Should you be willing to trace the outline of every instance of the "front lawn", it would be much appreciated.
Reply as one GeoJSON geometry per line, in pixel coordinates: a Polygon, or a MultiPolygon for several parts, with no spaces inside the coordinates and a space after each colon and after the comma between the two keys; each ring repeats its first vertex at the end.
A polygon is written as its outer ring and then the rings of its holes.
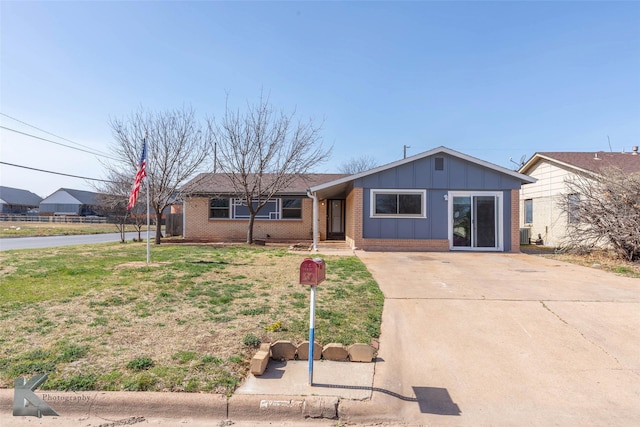
{"type": "MultiPolygon", "coordinates": [[[[308,338],[309,288],[298,284],[298,267],[307,254],[291,253],[282,248],[235,246],[177,245],[165,244],[152,247],[152,265],[146,266],[145,243],[114,244],[0,252],[0,387],[12,387],[15,377],[49,372],[49,380],[40,388],[66,390],[139,390],[231,393],[247,374],[250,359],[259,343],[287,339],[299,342],[308,338]]],[[[328,256],[327,261],[327,280],[318,287],[315,334],[317,342],[366,343],[379,336],[383,297],[375,281],[357,257],[328,256]]]]}

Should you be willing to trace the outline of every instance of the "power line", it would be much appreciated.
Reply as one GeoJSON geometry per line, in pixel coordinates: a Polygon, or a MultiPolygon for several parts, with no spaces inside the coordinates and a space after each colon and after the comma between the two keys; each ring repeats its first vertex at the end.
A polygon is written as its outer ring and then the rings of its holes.
{"type": "Polygon", "coordinates": [[[120,160],[98,152],[86,150],[64,144],[34,135],[30,134],[14,129],[3,126],[0,125],[0,128],[13,132],[37,139],[41,140],[72,149],[79,151],[85,152],[90,154],[102,157],[106,157],[113,160],[120,160]]]}
{"type": "Polygon", "coordinates": [[[0,164],[26,169],[47,173],[64,176],[83,179],[87,180],[104,182],[109,183],[114,183],[114,181],[100,179],[80,176],[76,175],[68,174],[57,172],[40,169],[16,164],[0,161],[0,164]]]}
{"type": "MultiPolygon", "coordinates": [[[[47,131],[36,126],[30,124],[14,117],[8,115],[8,114],[0,112],[0,116],[1,115],[18,122],[47,134],[63,140],[82,147],[93,150],[92,148],[87,146],[68,139],[47,131]]],[[[105,155],[107,154],[95,151],[101,155],[105,155]]]]}

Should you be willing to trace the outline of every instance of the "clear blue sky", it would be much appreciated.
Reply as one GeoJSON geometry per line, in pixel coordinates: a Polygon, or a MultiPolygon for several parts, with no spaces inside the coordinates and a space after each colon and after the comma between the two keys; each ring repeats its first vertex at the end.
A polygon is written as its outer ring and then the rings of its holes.
{"type": "MultiPolygon", "coordinates": [[[[342,2],[27,2],[2,0],[0,6],[0,125],[70,145],[4,115],[105,153],[112,142],[109,117],[124,117],[140,106],[158,111],[190,104],[201,118],[222,115],[227,92],[232,104],[241,106],[267,91],[274,106],[323,122],[324,143],[334,146],[332,160],[317,171],[337,173],[337,167],[349,158],[369,155],[382,164],[403,158],[403,145],[409,145],[409,156],[442,145],[511,169],[524,154],[528,157],[538,151],[609,151],[608,135],[614,152],[640,145],[640,2],[342,2]]],[[[83,176],[101,178],[105,176],[96,156],[1,129],[1,161],[83,176]]],[[[61,187],[92,189],[86,181],[0,165],[0,184],[30,190],[44,197],[61,187]]]]}

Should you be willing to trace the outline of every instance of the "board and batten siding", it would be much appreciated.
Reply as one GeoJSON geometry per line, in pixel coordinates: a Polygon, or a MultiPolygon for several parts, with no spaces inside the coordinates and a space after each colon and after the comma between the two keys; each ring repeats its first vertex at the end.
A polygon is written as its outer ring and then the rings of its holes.
{"type": "MultiPolygon", "coordinates": [[[[445,198],[449,191],[502,191],[502,206],[504,230],[511,230],[511,191],[520,189],[521,183],[517,178],[465,160],[442,153],[440,153],[354,180],[354,187],[363,189],[362,237],[366,239],[409,239],[442,240],[448,239],[448,203],[445,198]],[[371,191],[375,189],[395,189],[426,190],[426,218],[371,218],[371,191]],[[435,170],[435,158],[444,158],[444,170],[435,170]]],[[[511,247],[511,235],[505,231],[504,242],[504,250],[509,251],[511,247]]]]}
{"type": "Polygon", "coordinates": [[[558,200],[561,195],[567,193],[566,180],[575,174],[572,170],[546,160],[542,160],[532,168],[528,175],[537,179],[537,182],[523,185],[520,192],[520,224],[524,227],[530,227],[532,242],[540,236],[545,246],[559,246],[565,237],[566,223],[566,216],[558,206],[558,200]],[[532,199],[533,213],[533,222],[529,224],[525,223],[524,201],[532,199]]]}

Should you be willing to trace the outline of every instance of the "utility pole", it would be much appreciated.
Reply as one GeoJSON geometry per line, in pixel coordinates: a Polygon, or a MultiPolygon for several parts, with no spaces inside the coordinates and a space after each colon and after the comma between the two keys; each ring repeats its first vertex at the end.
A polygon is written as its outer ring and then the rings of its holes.
{"type": "Polygon", "coordinates": [[[407,155],[407,148],[411,148],[410,146],[406,145],[404,145],[404,159],[406,159],[407,155]]]}

